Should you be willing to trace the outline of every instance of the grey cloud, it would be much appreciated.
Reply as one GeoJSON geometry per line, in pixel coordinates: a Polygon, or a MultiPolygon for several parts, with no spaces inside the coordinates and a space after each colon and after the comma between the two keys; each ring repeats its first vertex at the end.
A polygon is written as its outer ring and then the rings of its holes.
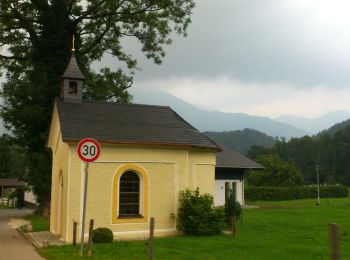
{"type": "Polygon", "coordinates": [[[142,71],[137,73],[137,80],[141,80],[158,78],[195,76],[213,78],[211,77],[225,76],[244,81],[253,82],[281,82],[304,86],[324,85],[341,86],[347,86],[350,82],[350,74],[347,70],[350,66],[350,57],[339,56],[334,50],[330,49],[317,39],[303,38],[309,34],[304,24],[303,15],[288,9],[288,0],[216,0],[199,0],[193,16],[193,22],[189,30],[188,38],[175,37],[174,42],[167,50],[167,54],[161,66],[154,65],[151,61],[145,59],[141,53],[137,52],[137,46],[131,43],[128,47],[131,53],[136,53],[142,71]]]}

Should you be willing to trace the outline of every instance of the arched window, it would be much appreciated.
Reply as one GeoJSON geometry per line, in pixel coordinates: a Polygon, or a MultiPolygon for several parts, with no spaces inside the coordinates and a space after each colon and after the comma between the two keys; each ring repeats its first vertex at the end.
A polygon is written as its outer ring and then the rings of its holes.
{"type": "Polygon", "coordinates": [[[148,199],[149,195],[148,193],[149,181],[148,174],[144,168],[138,165],[127,163],[119,167],[113,177],[113,196],[111,201],[112,205],[111,210],[112,224],[131,223],[148,223],[149,219],[148,218],[149,213],[148,210],[148,199]]]}
{"type": "Polygon", "coordinates": [[[125,217],[140,216],[140,180],[139,175],[132,171],[127,171],[120,176],[119,191],[119,212],[118,217],[125,217]]]}

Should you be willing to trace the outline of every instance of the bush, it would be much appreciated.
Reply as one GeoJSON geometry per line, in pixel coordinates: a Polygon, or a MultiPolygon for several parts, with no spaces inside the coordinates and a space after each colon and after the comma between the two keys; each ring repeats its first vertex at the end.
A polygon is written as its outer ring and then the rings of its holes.
{"type": "MultiPolygon", "coordinates": [[[[245,198],[250,201],[263,200],[271,201],[286,200],[306,199],[311,198],[317,198],[317,186],[307,186],[285,187],[256,187],[250,186],[245,188],[245,198]]],[[[337,198],[348,197],[349,193],[348,188],[342,185],[327,185],[323,186],[320,186],[320,198],[337,198]]]]}
{"type": "Polygon", "coordinates": [[[224,221],[224,212],[222,208],[215,208],[214,203],[213,196],[209,194],[200,194],[198,187],[195,191],[187,190],[183,191],[181,195],[179,208],[178,213],[178,229],[183,232],[187,235],[212,235],[219,234],[222,230],[224,226],[223,219],[224,221]]]}
{"type": "Polygon", "coordinates": [[[226,222],[229,223],[230,223],[231,217],[235,217],[237,221],[238,220],[241,214],[242,210],[240,203],[236,201],[234,197],[233,196],[229,196],[226,203],[225,204],[224,213],[225,211],[226,222]]]}
{"type": "Polygon", "coordinates": [[[110,229],[106,228],[98,228],[93,230],[93,239],[92,237],[93,243],[109,243],[113,242],[113,233],[110,229]]]}

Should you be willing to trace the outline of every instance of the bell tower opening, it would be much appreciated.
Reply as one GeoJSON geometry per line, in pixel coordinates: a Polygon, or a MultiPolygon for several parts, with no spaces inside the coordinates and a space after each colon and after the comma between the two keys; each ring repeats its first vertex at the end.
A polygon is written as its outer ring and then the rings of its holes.
{"type": "Polygon", "coordinates": [[[69,81],[69,91],[68,91],[70,95],[77,95],[78,93],[78,83],[75,81],[69,81]]]}

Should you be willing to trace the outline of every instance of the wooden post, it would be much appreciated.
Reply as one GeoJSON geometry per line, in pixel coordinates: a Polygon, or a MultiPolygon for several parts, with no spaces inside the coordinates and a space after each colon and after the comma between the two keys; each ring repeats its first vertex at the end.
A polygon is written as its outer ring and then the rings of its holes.
{"type": "Polygon", "coordinates": [[[154,258],[153,246],[154,230],[154,225],[155,221],[153,217],[151,217],[150,220],[150,234],[148,243],[148,247],[147,258],[149,260],[153,260],[154,258]]]}
{"type": "Polygon", "coordinates": [[[338,228],[338,224],[334,223],[333,223],[329,225],[330,229],[330,247],[331,251],[330,258],[332,260],[339,260],[340,258],[339,245],[338,228]]]}
{"type": "Polygon", "coordinates": [[[233,238],[235,238],[236,232],[236,220],[235,216],[232,216],[231,219],[232,230],[232,234],[233,238]]]}
{"type": "Polygon", "coordinates": [[[76,245],[77,235],[77,223],[75,220],[73,223],[73,245],[76,245]]]}
{"type": "Polygon", "coordinates": [[[93,231],[94,219],[90,219],[89,233],[88,246],[88,250],[87,255],[90,256],[92,255],[92,245],[93,245],[92,241],[93,235],[93,231]]]}

